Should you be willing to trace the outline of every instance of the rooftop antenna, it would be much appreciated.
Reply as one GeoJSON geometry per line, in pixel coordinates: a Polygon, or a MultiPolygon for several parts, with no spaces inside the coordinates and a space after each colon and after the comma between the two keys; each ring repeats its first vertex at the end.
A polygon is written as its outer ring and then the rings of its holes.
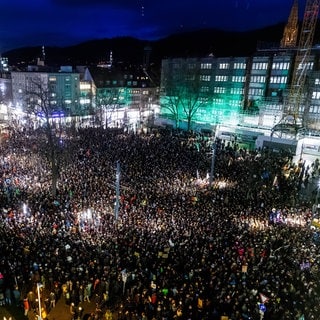
{"type": "Polygon", "coordinates": [[[46,47],[42,46],[42,61],[45,62],[45,48],[46,47]]]}
{"type": "Polygon", "coordinates": [[[110,67],[112,67],[113,61],[113,53],[111,49],[109,56],[109,59],[110,67]]]}

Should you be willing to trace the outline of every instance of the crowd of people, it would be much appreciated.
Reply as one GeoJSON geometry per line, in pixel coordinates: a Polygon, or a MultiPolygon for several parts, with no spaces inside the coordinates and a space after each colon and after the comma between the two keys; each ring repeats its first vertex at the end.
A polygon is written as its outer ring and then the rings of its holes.
{"type": "Polygon", "coordinates": [[[319,175],[319,162],[306,166],[304,162],[294,163],[291,155],[263,150],[242,150],[237,143],[215,140],[214,163],[211,158],[212,141],[202,137],[164,130],[143,134],[124,133],[118,129],[84,128],[65,135],[60,139],[59,154],[59,174],[55,195],[52,190],[50,164],[39,144],[41,132],[16,132],[0,144],[0,246],[1,250],[0,271],[0,304],[18,304],[25,309],[25,316],[31,309],[38,313],[37,289],[41,294],[42,318],[46,318],[59,299],[70,306],[70,319],[84,319],[81,305],[85,301],[95,304],[95,311],[88,315],[88,319],[195,319],[271,319],[320,319],[319,248],[314,239],[315,230],[310,227],[313,214],[311,200],[299,198],[299,188],[305,188],[313,176],[319,175]],[[116,185],[116,173],[120,173],[120,183],[116,185]],[[120,172],[116,172],[116,162],[120,162],[120,172]],[[121,191],[117,196],[116,187],[121,191]]]}

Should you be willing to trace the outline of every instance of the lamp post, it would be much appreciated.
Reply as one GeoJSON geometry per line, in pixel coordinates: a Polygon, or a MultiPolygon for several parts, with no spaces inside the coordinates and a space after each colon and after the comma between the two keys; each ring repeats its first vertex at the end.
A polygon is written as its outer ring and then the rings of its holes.
{"type": "Polygon", "coordinates": [[[318,212],[319,204],[320,188],[320,180],[319,178],[317,185],[317,189],[315,203],[315,213],[317,214],[318,212]]]}
{"type": "Polygon", "coordinates": [[[212,145],[212,150],[211,165],[209,181],[209,186],[211,187],[213,182],[214,176],[214,171],[215,157],[216,145],[214,141],[212,145]]]}
{"type": "Polygon", "coordinates": [[[39,313],[38,320],[42,320],[41,307],[41,302],[40,293],[40,289],[43,285],[41,283],[37,283],[37,291],[38,299],[39,313]]]}
{"type": "Polygon", "coordinates": [[[315,200],[312,208],[312,213],[311,226],[313,225],[313,221],[316,217],[317,219],[318,214],[319,204],[320,188],[320,180],[319,178],[317,185],[315,200]]]}
{"type": "Polygon", "coordinates": [[[115,220],[119,219],[118,218],[119,206],[120,188],[120,163],[118,159],[116,169],[116,191],[115,208],[115,220]]]}
{"type": "Polygon", "coordinates": [[[319,200],[320,186],[320,181],[319,179],[317,186],[317,190],[315,202],[316,206],[316,213],[319,206],[319,200]]]}

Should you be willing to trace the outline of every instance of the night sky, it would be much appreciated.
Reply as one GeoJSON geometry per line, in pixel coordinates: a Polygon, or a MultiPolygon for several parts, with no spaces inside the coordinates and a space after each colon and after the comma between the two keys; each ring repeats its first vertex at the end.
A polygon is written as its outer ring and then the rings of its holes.
{"type": "MultiPolygon", "coordinates": [[[[0,4],[0,53],[14,48],[43,45],[48,46],[66,46],[80,43],[87,40],[110,38],[121,36],[130,36],[146,40],[156,40],[178,32],[196,30],[206,28],[216,28],[231,31],[245,31],[273,25],[279,23],[286,23],[294,0],[162,0],[158,1],[152,0],[2,0],[0,4]]],[[[306,1],[299,0],[300,17],[302,17],[306,1]]]]}

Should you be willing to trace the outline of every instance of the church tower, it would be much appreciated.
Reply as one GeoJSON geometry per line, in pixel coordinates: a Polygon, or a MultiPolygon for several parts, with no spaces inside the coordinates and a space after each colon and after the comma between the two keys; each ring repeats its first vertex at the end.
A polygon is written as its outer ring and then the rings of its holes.
{"type": "Polygon", "coordinates": [[[297,45],[298,31],[298,0],[294,0],[294,1],[290,14],[287,25],[285,27],[282,39],[280,44],[281,48],[291,48],[296,46],[297,45]]]}

